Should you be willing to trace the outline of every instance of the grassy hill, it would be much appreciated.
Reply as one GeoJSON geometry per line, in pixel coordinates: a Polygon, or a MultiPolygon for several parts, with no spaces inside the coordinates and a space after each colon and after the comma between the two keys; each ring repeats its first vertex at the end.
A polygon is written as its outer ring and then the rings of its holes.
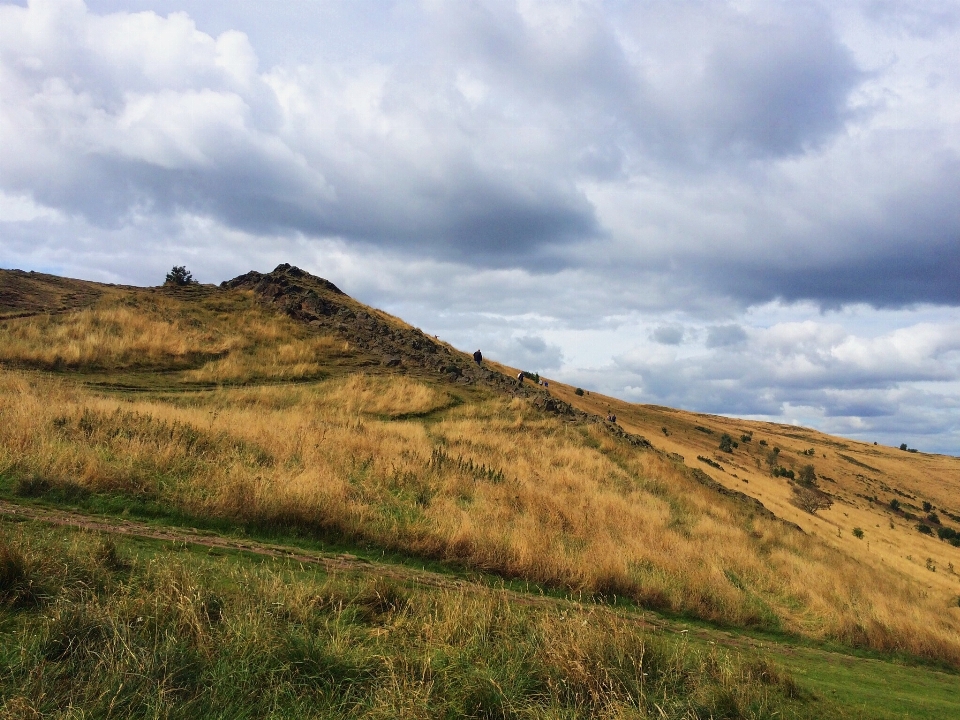
{"type": "Polygon", "coordinates": [[[949,543],[960,526],[960,459],[863,444],[799,428],[630,404],[550,381],[549,388],[515,381],[516,369],[472,358],[387,314],[359,304],[328,282],[283,264],[270,274],[250,273],[220,285],[150,288],[108,286],[19,271],[0,271],[0,495],[8,520],[0,528],[0,601],[4,603],[0,688],[4,711],[57,713],[73,704],[97,715],[197,716],[230,705],[237,715],[770,717],[903,717],[881,693],[855,694],[865,676],[895,681],[890,696],[924,686],[907,717],[949,716],[960,658],[960,549],[949,543]],[[214,556],[191,530],[258,543],[280,543],[292,557],[306,549],[367,558],[341,572],[240,555],[214,556]],[[105,522],[111,517],[165,528],[160,536],[105,522]],[[829,653],[845,654],[849,673],[825,673],[829,653]],[[84,528],[63,538],[42,529],[57,520],[84,528]],[[68,515],[17,516],[16,508],[39,508],[68,515]],[[253,687],[268,688],[265,704],[249,705],[253,687]],[[183,555],[163,540],[209,551],[183,555]],[[144,538],[105,542],[100,533],[144,538]],[[69,676],[85,678],[77,689],[64,686],[69,676]]]}

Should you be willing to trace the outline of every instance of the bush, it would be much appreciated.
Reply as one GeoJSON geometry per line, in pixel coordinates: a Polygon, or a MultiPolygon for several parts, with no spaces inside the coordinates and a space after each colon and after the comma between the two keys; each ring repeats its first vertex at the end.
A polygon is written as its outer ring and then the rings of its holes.
{"type": "Polygon", "coordinates": [[[583,396],[585,394],[584,393],[583,389],[578,387],[575,391],[575,395],[579,396],[583,396]]]}
{"type": "Polygon", "coordinates": [[[919,523],[917,527],[918,531],[922,534],[928,535],[932,535],[933,532],[930,526],[923,523],[919,523]]]}
{"type": "Polygon", "coordinates": [[[889,504],[891,509],[895,512],[899,512],[901,505],[898,499],[894,498],[891,499],[889,504]]]}
{"type": "Polygon", "coordinates": [[[899,447],[900,450],[902,451],[906,451],[908,446],[907,445],[906,443],[902,443],[899,447]]]}
{"type": "Polygon", "coordinates": [[[922,503],[922,507],[923,511],[929,513],[933,508],[932,504],[931,503],[927,501],[923,501],[922,503]]]}
{"type": "Polygon", "coordinates": [[[864,532],[861,528],[857,527],[855,527],[852,532],[855,537],[861,540],[864,536],[864,532]]]}
{"type": "Polygon", "coordinates": [[[763,439],[762,438],[759,442],[759,445],[763,446],[767,446],[767,441],[763,439]]]}
{"type": "Polygon", "coordinates": [[[193,277],[191,272],[187,270],[185,266],[175,266],[167,273],[164,285],[180,286],[184,286],[192,284],[197,284],[197,282],[193,277]]]}
{"type": "Polygon", "coordinates": [[[725,433],[721,436],[719,447],[720,450],[729,453],[733,453],[733,442],[732,438],[729,434],[725,433]]]}
{"type": "Polygon", "coordinates": [[[816,483],[816,476],[814,466],[811,464],[807,464],[800,469],[798,478],[801,483],[807,486],[814,486],[816,483]]]}
{"type": "Polygon", "coordinates": [[[957,532],[951,528],[944,526],[939,526],[936,530],[937,535],[939,539],[948,541],[958,536],[957,532]]]}

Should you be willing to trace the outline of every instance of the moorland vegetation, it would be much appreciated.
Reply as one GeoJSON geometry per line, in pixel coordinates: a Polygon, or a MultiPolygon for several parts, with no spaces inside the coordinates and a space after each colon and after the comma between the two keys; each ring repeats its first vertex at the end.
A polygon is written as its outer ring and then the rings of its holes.
{"type": "MultiPolygon", "coordinates": [[[[675,452],[659,451],[589,412],[543,403],[514,382],[512,370],[486,361],[482,372],[441,344],[414,364],[381,357],[367,334],[358,339],[346,317],[362,314],[357,304],[309,323],[278,311],[253,290],[174,284],[162,289],[104,288],[78,308],[0,320],[0,493],[13,502],[35,502],[366,548],[537,585],[589,601],[574,612],[579,628],[534,609],[511,607],[493,594],[400,594],[399,606],[368,608],[379,590],[354,581],[261,575],[245,568],[215,582],[206,566],[154,560],[111,569],[110,550],[77,550],[90,539],[71,539],[63,569],[41,560],[55,541],[41,533],[3,536],[0,587],[6,607],[45,606],[45,620],[20,631],[20,654],[6,650],[5,667],[41,694],[73,672],[92,678],[82,691],[107,703],[88,644],[98,637],[110,678],[139,672],[144,692],[128,687],[116,700],[128,708],[138,692],[155,712],[174,690],[207,686],[236,663],[275,700],[298,696],[305,678],[323,678],[317,693],[353,677],[350,693],[335,701],[373,714],[429,693],[434,713],[488,702],[500,707],[579,712],[654,712],[651,698],[666,697],[703,670],[703,682],[686,693],[702,705],[673,705],[669,717],[709,717],[726,692],[735,717],[764,716],[767,702],[793,703],[790,682],[754,683],[748,665],[651,645],[614,617],[591,612],[589,602],[618,602],[731,627],[785,633],[960,668],[960,610],[953,596],[927,590],[892,566],[866,563],[740,496],[708,483],[675,452]],[[189,654],[184,677],[174,681],[159,658],[189,654]],[[27,576],[36,578],[34,596],[17,589],[27,576]],[[523,641],[497,651],[500,634],[523,641]],[[293,625],[277,626],[273,602],[293,625]],[[370,639],[370,626],[384,628],[383,639],[370,639]]],[[[797,501],[813,514],[833,500],[808,462],[792,486],[797,501]]],[[[377,322],[400,343],[411,328],[380,313],[377,322]]],[[[316,285],[309,289],[326,303],[355,303],[316,285]]],[[[226,686],[239,698],[251,690],[233,675],[226,686]]],[[[730,456],[740,445],[723,432],[719,450],[730,456]]],[[[711,429],[690,423],[692,431],[717,448],[711,429]]],[[[770,478],[784,456],[769,450],[770,478]]],[[[595,400],[569,387],[570,401],[595,400]]]]}

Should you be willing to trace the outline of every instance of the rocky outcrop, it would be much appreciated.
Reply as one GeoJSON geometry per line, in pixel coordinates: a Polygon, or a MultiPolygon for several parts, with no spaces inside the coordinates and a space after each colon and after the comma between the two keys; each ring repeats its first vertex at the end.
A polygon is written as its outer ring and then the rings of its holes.
{"type": "Polygon", "coordinates": [[[250,272],[220,284],[222,288],[252,291],[261,302],[274,307],[291,317],[323,330],[340,336],[370,358],[370,362],[397,369],[416,369],[440,375],[450,382],[463,385],[482,384],[513,395],[528,396],[536,392],[528,386],[521,387],[514,380],[485,366],[479,366],[467,355],[454,350],[423,332],[371,310],[348,296],[332,283],[288,264],[282,264],[269,273],[250,272]]]}

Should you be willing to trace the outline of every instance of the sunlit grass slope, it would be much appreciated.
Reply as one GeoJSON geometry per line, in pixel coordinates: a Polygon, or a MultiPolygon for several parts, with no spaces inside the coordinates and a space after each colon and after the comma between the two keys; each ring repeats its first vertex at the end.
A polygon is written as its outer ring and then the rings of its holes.
{"type": "Polygon", "coordinates": [[[0,362],[10,366],[62,371],[101,372],[132,370],[182,371],[178,378],[185,382],[216,383],[262,379],[301,379],[318,375],[325,363],[349,351],[349,343],[310,331],[299,323],[261,308],[249,292],[217,293],[206,288],[191,288],[178,295],[110,289],[87,308],[55,314],[37,314],[0,323],[0,362]]]}
{"type": "MultiPolygon", "coordinates": [[[[250,528],[276,528],[454,562],[473,568],[603,597],[625,597],[651,608],[678,612],[729,625],[776,629],[960,665],[960,613],[957,578],[948,565],[956,549],[918,534],[920,554],[897,562],[865,554],[879,551],[883,534],[865,521],[884,514],[840,497],[820,520],[790,505],[790,486],[758,465],[761,436],[782,445],[783,458],[807,442],[751,423],[617,404],[622,426],[650,437],[664,452],[645,450],[619,438],[602,422],[576,421],[538,412],[528,400],[478,385],[465,386],[422,371],[409,373],[368,363],[346,336],[271,313],[246,292],[202,288],[176,293],[111,289],[90,307],[51,316],[21,317],[0,322],[6,368],[0,376],[0,478],[7,494],[87,504],[105,495],[128,504],[250,528]],[[799,530],[698,482],[689,466],[703,468],[726,485],[758,495],[779,515],[805,527],[799,530]],[[722,457],[724,473],[695,459],[715,456],[718,437],[742,426],[754,439],[722,457]],[[117,376],[150,393],[105,390],[117,376]],[[907,566],[917,561],[934,583],[920,583],[907,566]],[[851,515],[837,540],[836,512],[851,515]],[[864,540],[851,535],[854,522],[863,522],[864,540]],[[934,549],[937,572],[925,569],[934,549]],[[167,377],[156,387],[144,379],[167,377]]],[[[610,401],[550,383],[552,393],[605,415],[610,401]]],[[[850,447],[831,449],[854,458],[850,447]]]]}
{"type": "Polygon", "coordinates": [[[918,593],[939,595],[946,604],[960,592],[960,548],[938,537],[945,530],[960,531],[960,457],[913,452],[831,436],[807,428],[693,413],[651,405],[635,405],[594,393],[577,395],[574,388],[551,381],[552,393],[591,413],[615,412],[622,427],[648,437],[661,451],[681,454],[688,465],[695,466],[728,488],[751,495],[781,517],[800,525],[804,530],[858,562],[875,567],[892,567],[915,582],[918,593]],[[773,449],[778,448],[776,464],[796,473],[807,464],[814,467],[819,487],[834,499],[832,507],[811,514],[796,506],[793,484],[788,477],[773,477],[769,459],[773,449]],[[739,443],[730,453],[718,449],[724,433],[739,443]],[[713,461],[721,468],[705,463],[703,458],[713,461]],[[929,534],[920,531],[921,524],[929,528],[929,534]]]}

